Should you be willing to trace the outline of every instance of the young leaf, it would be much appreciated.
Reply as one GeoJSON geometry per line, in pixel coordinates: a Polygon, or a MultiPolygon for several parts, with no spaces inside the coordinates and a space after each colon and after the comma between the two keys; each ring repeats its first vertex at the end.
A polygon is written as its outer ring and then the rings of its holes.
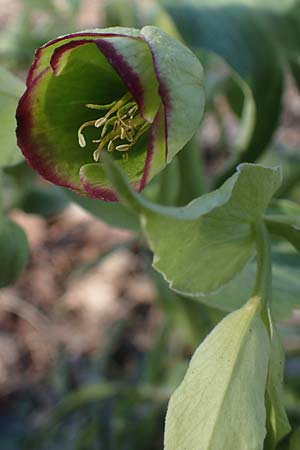
{"type": "Polygon", "coordinates": [[[22,160],[22,154],[18,149],[15,134],[16,122],[15,117],[15,113],[18,101],[25,88],[25,84],[9,72],[2,67],[0,67],[0,121],[1,125],[0,130],[0,140],[1,144],[0,161],[0,167],[14,164],[22,160]]]}
{"type": "Polygon", "coordinates": [[[266,414],[264,402],[264,395],[266,383],[270,345],[268,334],[259,314],[260,298],[252,297],[244,307],[223,319],[199,347],[193,357],[183,381],[171,398],[167,412],[165,434],[165,450],[262,450],[266,432],[265,425],[266,414]]]}
{"type": "Polygon", "coordinates": [[[264,450],[274,450],[279,441],[290,432],[291,428],[288,419],[284,406],[283,399],[283,382],[284,360],[284,352],[274,324],[272,322],[271,327],[271,355],[267,383],[266,399],[267,413],[267,435],[264,450]]]}
{"type": "Polygon", "coordinates": [[[178,208],[162,207],[152,204],[134,192],[129,186],[121,172],[115,164],[106,158],[106,170],[122,201],[141,214],[144,228],[154,254],[154,267],[162,273],[172,288],[179,292],[194,296],[207,294],[218,289],[239,273],[254,253],[255,239],[253,226],[260,218],[280,183],[280,173],[279,169],[266,168],[262,166],[246,164],[239,166],[237,173],[227,180],[221,188],[197,199],[186,206],[178,208]]]}

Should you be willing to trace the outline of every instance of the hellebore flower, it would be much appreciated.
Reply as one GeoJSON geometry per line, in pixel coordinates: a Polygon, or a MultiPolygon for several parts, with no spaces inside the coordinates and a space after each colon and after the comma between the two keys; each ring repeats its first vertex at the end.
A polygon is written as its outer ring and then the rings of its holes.
{"type": "Polygon", "coordinates": [[[140,30],[119,27],[79,32],[57,38],[38,49],[27,79],[27,88],[19,103],[17,110],[17,132],[18,144],[31,166],[50,182],[73,189],[83,195],[108,201],[117,200],[101,162],[101,152],[108,151],[119,162],[136,190],[141,191],[154,175],[160,171],[191,138],[199,124],[203,112],[204,96],[202,77],[203,72],[200,63],[190,50],[155,27],[147,26],[140,30]]]}

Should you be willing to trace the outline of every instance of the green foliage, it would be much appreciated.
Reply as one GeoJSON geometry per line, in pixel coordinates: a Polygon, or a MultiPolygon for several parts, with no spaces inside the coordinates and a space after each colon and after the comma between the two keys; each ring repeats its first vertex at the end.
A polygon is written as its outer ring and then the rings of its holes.
{"type": "MultiPolygon", "coordinates": [[[[273,320],[282,320],[300,305],[299,257],[300,245],[299,205],[291,200],[271,200],[274,194],[289,196],[299,202],[299,193],[293,188],[299,186],[299,157],[285,150],[278,159],[283,168],[283,183],[281,187],[279,170],[248,164],[242,164],[234,174],[238,162],[256,162],[266,150],[277,127],[282,108],[282,96],[286,71],[288,67],[299,86],[299,54],[300,6],[297,0],[167,0],[146,3],[114,0],[106,3],[108,25],[141,26],[149,23],[161,26],[168,34],[181,39],[193,49],[201,60],[207,59],[208,107],[218,115],[218,123],[222,127],[222,112],[216,111],[213,99],[217,92],[224,97],[242,126],[236,144],[229,143],[230,156],[223,165],[216,163],[220,175],[203,179],[197,139],[177,156],[140,196],[127,184],[122,168],[133,183],[141,173],[139,149],[127,163],[119,156],[119,168],[109,159],[103,158],[109,181],[108,188],[118,192],[121,202],[110,204],[56,189],[31,185],[33,180],[20,179],[18,189],[23,192],[17,202],[25,211],[49,217],[64,208],[70,198],[110,225],[145,232],[154,254],[154,265],[172,288],[195,299],[186,298],[170,290],[159,274],[153,275],[160,294],[158,302],[164,314],[164,320],[153,349],[139,367],[141,377],[136,384],[111,381],[109,371],[101,373],[102,383],[84,386],[61,401],[31,448],[61,448],[72,449],[150,450],[160,448],[161,421],[168,397],[183,375],[186,366],[182,359],[187,343],[193,347],[203,339],[222,315],[219,311],[233,312],[218,324],[196,351],[182,383],[170,400],[165,434],[166,450],[287,450],[290,427],[285,408],[286,396],[283,390],[284,353],[273,320]],[[257,224],[273,237],[273,293],[271,302],[271,281],[260,275],[271,271],[270,261],[259,252],[257,224]],[[210,67],[211,55],[218,55],[232,70],[230,75],[215,76],[210,67]],[[181,347],[172,352],[172,329],[178,329],[181,347]],[[266,298],[252,297],[259,284],[266,298]],[[203,195],[212,185],[221,188],[203,195]],[[293,247],[281,244],[286,239],[293,247]]],[[[163,51],[150,55],[143,42],[138,42],[135,53],[116,39],[115,48],[138,74],[146,94],[143,112],[151,121],[156,114],[164,86],[168,95],[162,103],[173,106],[167,115],[159,114],[153,135],[160,156],[154,155],[154,167],[163,167],[191,137],[203,111],[202,71],[196,58],[191,62],[166,35],[147,27],[143,35],[152,51],[159,41],[163,51]],[[162,82],[159,90],[153,75],[157,70],[162,82]],[[152,55],[157,66],[152,71],[152,55]]],[[[60,60],[55,75],[49,76],[47,88],[34,91],[34,112],[40,124],[32,134],[36,145],[45,130],[56,157],[62,157],[62,171],[72,169],[72,181],[90,183],[93,189],[104,186],[98,180],[105,176],[103,166],[90,161],[81,168],[79,181],[78,160],[85,162],[86,154],[74,146],[73,119],[92,119],[69,108],[65,116],[64,101],[70,106],[74,96],[83,104],[76,77],[88,78],[89,93],[103,91],[100,100],[111,91],[123,94],[124,86],[117,79],[102,90],[108,67],[103,61],[91,64],[96,52],[85,44],[85,51],[73,50],[60,60]],[[51,131],[54,125],[60,127],[57,141],[51,131]],[[94,68],[100,69],[101,78],[94,77],[94,68]]],[[[24,84],[0,69],[1,166],[14,164],[22,158],[16,151],[14,110],[24,84]]],[[[4,218],[0,229],[1,287],[14,283],[29,256],[24,232],[13,222],[4,218]]],[[[50,0],[41,5],[33,0],[31,6],[54,16],[54,22],[61,22],[55,4],[50,0]]],[[[80,1],[70,0],[67,4],[71,15],[62,19],[68,26],[56,35],[71,30],[80,1]]],[[[20,34],[24,53],[33,47],[33,39],[28,39],[29,13],[20,34]]],[[[35,69],[47,68],[53,49],[45,47],[35,69]]],[[[297,429],[291,436],[289,450],[298,450],[300,437],[297,429]]],[[[299,420],[299,408],[287,411],[293,425],[299,420]]],[[[38,156],[50,161],[46,144],[38,156]]],[[[17,205],[5,200],[5,210],[17,205]]],[[[61,175],[59,167],[51,160],[56,173],[61,175]]],[[[138,32],[126,30],[133,39],[138,32]]]]}
{"type": "Polygon", "coordinates": [[[142,219],[142,223],[154,254],[154,265],[156,269],[163,273],[172,288],[180,292],[194,296],[207,294],[221,287],[235,276],[245,265],[253,255],[255,240],[253,225],[260,220],[264,211],[280,184],[280,172],[275,169],[268,169],[261,166],[242,165],[236,174],[231,177],[220,189],[200,197],[185,207],[179,208],[164,208],[151,203],[134,193],[116,166],[110,160],[107,165],[111,180],[118,190],[120,198],[131,207],[140,213],[142,219]]]}
{"type": "MultiPolygon", "coordinates": [[[[140,215],[142,224],[154,253],[154,267],[163,273],[173,289],[195,296],[212,292],[237,276],[253,254],[255,243],[257,248],[257,267],[256,284],[250,288],[258,297],[252,297],[239,312],[234,312],[221,322],[199,348],[193,359],[182,384],[172,398],[168,409],[165,434],[165,450],[192,448],[210,449],[211,447],[222,450],[229,448],[261,449],[264,441],[266,450],[274,450],[279,441],[291,430],[284,408],[282,396],[283,356],[274,325],[267,316],[271,307],[271,253],[265,226],[263,235],[257,228],[265,220],[268,225],[272,220],[264,217],[264,213],[281,182],[280,171],[257,165],[246,164],[239,166],[238,172],[225,182],[221,188],[195,200],[185,207],[178,208],[164,207],[152,203],[133,191],[122,173],[112,160],[105,158],[106,170],[121,200],[140,215]],[[255,317],[259,325],[251,361],[251,349],[246,348],[248,331],[256,333],[255,325],[251,321],[255,317]],[[243,321],[242,312],[249,311],[249,305],[253,306],[250,324],[247,317],[243,321]],[[253,368],[264,367],[264,374],[251,374],[248,364],[253,368]],[[232,362],[233,366],[228,368],[219,354],[228,362],[232,362]],[[263,426],[267,417],[267,432],[263,426]],[[246,384],[248,388],[244,390],[239,387],[246,384]],[[267,334],[267,329],[271,337],[271,345],[267,334]],[[266,397],[266,413],[264,401],[264,392],[266,397]],[[246,365],[243,373],[243,357],[246,365]],[[236,375],[234,369],[242,371],[236,375]],[[236,341],[234,332],[239,333],[236,341]],[[254,403],[252,398],[260,400],[254,403]],[[230,358],[231,351],[235,358],[230,358]]],[[[240,291],[245,292],[247,284],[240,279],[238,284],[226,288],[216,296],[222,306],[222,299],[227,306],[227,301],[241,301],[240,291]],[[231,297],[232,289],[237,292],[231,297]]],[[[254,280],[248,266],[240,276],[254,280]]],[[[274,310],[282,303],[277,300],[274,310]]]]}

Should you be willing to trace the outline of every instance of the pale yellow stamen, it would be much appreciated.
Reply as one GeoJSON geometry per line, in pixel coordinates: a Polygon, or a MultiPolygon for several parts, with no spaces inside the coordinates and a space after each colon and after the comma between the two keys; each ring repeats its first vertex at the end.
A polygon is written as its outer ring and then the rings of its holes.
{"type": "Polygon", "coordinates": [[[125,145],[120,145],[115,147],[116,150],[121,151],[125,151],[129,150],[130,146],[130,144],[123,144],[125,145]]]}
{"type": "Polygon", "coordinates": [[[96,128],[100,128],[106,121],[107,120],[105,116],[104,118],[100,118],[95,121],[94,125],[96,128]]]}
{"type": "Polygon", "coordinates": [[[107,105],[87,104],[85,106],[91,109],[107,111],[105,115],[94,120],[83,123],[78,130],[78,142],[81,147],[86,147],[86,141],[83,135],[82,130],[87,127],[92,126],[96,128],[102,128],[100,138],[92,140],[93,143],[97,143],[99,145],[93,153],[93,157],[96,162],[99,161],[101,152],[105,147],[110,152],[114,150],[123,152],[122,157],[124,161],[128,161],[128,156],[127,152],[135,145],[138,140],[149,128],[150,124],[143,119],[139,112],[138,107],[131,94],[127,93],[119,100],[114,101],[107,105]]]}
{"type": "Polygon", "coordinates": [[[84,148],[86,146],[86,142],[84,137],[83,134],[78,134],[78,139],[80,147],[84,148]]]}

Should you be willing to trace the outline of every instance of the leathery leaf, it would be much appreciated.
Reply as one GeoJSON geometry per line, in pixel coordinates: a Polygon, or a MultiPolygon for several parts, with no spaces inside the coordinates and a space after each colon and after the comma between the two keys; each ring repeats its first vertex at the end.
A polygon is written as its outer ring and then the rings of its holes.
{"type": "Polygon", "coordinates": [[[270,351],[270,340],[259,311],[260,299],[253,296],[244,307],[232,313],[220,322],[195,352],[183,381],[170,400],[166,419],[165,438],[165,450],[262,450],[266,431],[265,426],[266,412],[264,402],[264,395],[266,384],[270,351]]]}
{"type": "Polygon", "coordinates": [[[204,295],[210,292],[214,292],[232,279],[239,273],[254,254],[255,244],[254,224],[261,218],[274,193],[280,185],[281,176],[279,169],[267,168],[259,165],[243,164],[238,167],[237,172],[218,189],[195,200],[186,206],[177,208],[169,207],[163,207],[150,203],[132,190],[118,167],[106,158],[106,166],[107,174],[123,202],[140,214],[143,226],[154,254],[154,267],[161,272],[172,288],[177,291],[192,296],[204,295]]]}

